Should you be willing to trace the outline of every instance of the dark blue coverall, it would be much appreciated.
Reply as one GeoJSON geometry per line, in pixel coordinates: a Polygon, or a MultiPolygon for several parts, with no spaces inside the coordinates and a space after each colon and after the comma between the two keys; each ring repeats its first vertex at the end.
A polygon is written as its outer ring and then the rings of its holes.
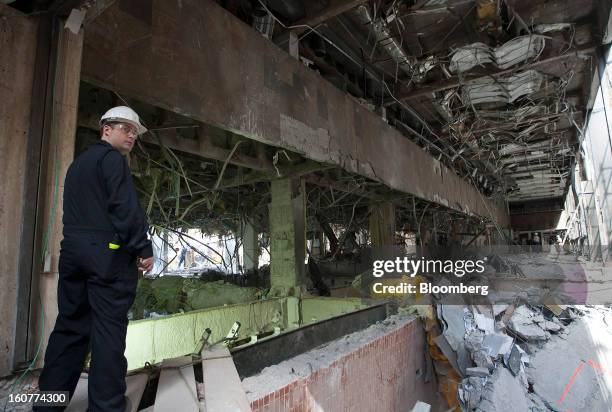
{"type": "MultiPolygon", "coordinates": [[[[88,352],[91,346],[91,359],[89,375],[89,411],[124,411],[126,404],[124,397],[127,362],[124,356],[128,320],[127,313],[134,300],[137,283],[137,257],[147,258],[152,256],[152,246],[147,237],[148,221],[138,201],[130,170],[124,157],[108,143],[101,140],[89,148],[74,160],[67,172],[64,189],[63,230],[59,263],[58,305],[59,313],[46,350],[44,368],[39,380],[40,391],[69,391],[72,398],[88,352]],[[118,234],[120,248],[115,250],[109,247],[118,234]]],[[[64,408],[46,409],[39,408],[34,410],[60,410],[64,408]]]]}

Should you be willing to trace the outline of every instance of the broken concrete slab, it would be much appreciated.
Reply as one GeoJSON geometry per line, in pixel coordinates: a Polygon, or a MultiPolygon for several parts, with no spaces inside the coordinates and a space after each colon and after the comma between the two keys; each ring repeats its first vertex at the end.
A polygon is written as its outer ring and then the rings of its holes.
{"type": "Polygon", "coordinates": [[[486,377],[490,376],[490,372],[488,368],[484,367],[472,367],[466,369],[466,372],[468,376],[481,377],[486,377]]]}
{"type": "Polygon", "coordinates": [[[509,353],[512,348],[513,339],[509,336],[502,333],[493,333],[485,336],[483,342],[483,347],[487,348],[489,355],[495,358],[500,355],[505,355],[509,353]]]}
{"type": "Polygon", "coordinates": [[[548,339],[546,332],[539,326],[534,323],[520,323],[520,321],[510,321],[509,327],[512,331],[522,338],[528,341],[544,341],[548,339]]]}
{"type": "Polygon", "coordinates": [[[494,323],[494,319],[490,318],[483,314],[480,314],[476,313],[475,315],[474,313],[474,318],[479,329],[483,331],[488,334],[494,333],[495,332],[494,323]]]}
{"type": "Polygon", "coordinates": [[[543,322],[539,323],[539,326],[543,328],[545,330],[553,332],[557,332],[561,330],[562,326],[556,323],[551,321],[546,320],[543,322]]]}
{"type": "Polygon", "coordinates": [[[529,341],[543,341],[547,340],[547,335],[544,329],[543,329],[535,322],[538,320],[544,321],[543,316],[532,311],[526,306],[521,306],[515,310],[508,324],[508,328],[520,337],[529,341]]]}
{"type": "Polygon", "coordinates": [[[491,358],[485,349],[481,349],[472,353],[472,359],[477,366],[480,367],[486,368],[489,370],[494,370],[494,364],[491,358]]]}
{"type": "Polygon", "coordinates": [[[472,333],[467,334],[464,340],[466,348],[471,352],[479,350],[482,348],[485,335],[483,331],[477,329],[470,332],[472,333]]]}
{"type": "Polygon", "coordinates": [[[446,357],[453,368],[460,374],[461,374],[458,364],[457,359],[457,355],[451,347],[446,339],[444,335],[439,335],[433,339],[435,343],[441,351],[446,357]]]}
{"type": "Polygon", "coordinates": [[[442,319],[444,324],[443,333],[451,347],[456,351],[463,345],[463,341],[466,331],[464,319],[465,319],[465,315],[466,307],[454,305],[438,305],[438,315],[440,319],[442,319]]]}
{"type": "Polygon", "coordinates": [[[496,317],[500,314],[504,312],[509,306],[508,304],[494,304],[493,306],[492,304],[493,313],[494,317],[496,317]]]}
{"type": "Polygon", "coordinates": [[[458,391],[459,398],[462,404],[464,410],[474,410],[481,402],[482,394],[486,380],[484,378],[474,377],[468,377],[463,380],[460,387],[458,391]]]}
{"type": "Polygon", "coordinates": [[[411,412],[430,412],[431,408],[431,405],[421,401],[418,401],[412,409],[411,412]]]}
{"type": "Polygon", "coordinates": [[[514,345],[507,360],[507,362],[504,358],[506,364],[513,375],[516,376],[520,373],[522,361],[522,353],[518,350],[518,346],[514,345]]]}
{"type": "Polygon", "coordinates": [[[465,306],[455,305],[438,305],[438,317],[443,320],[444,327],[443,334],[451,348],[456,353],[458,372],[465,377],[465,369],[471,365],[470,356],[465,346],[464,338],[466,333],[465,317],[467,313],[471,313],[465,306]]]}
{"type": "Polygon", "coordinates": [[[515,378],[505,367],[498,367],[484,388],[481,393],[482,400],[475,410],[478,412],[506,412],[529,411],[529,407],[530,403],[527,398],[528,393],[526,388],[521,384],[520,380],[515,378]]]}

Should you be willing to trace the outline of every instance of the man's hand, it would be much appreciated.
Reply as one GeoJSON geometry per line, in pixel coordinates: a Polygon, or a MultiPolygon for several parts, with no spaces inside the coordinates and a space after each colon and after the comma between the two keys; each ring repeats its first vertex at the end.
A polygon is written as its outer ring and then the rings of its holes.
{"type": "Polygon", "coordinates": [[[153,267],[154,259],[153,257],[148,257],[150,258],[142,259],[142,258],[138,260],[138,269],[141,271],[146,273],[151,271],[153,267]]]}

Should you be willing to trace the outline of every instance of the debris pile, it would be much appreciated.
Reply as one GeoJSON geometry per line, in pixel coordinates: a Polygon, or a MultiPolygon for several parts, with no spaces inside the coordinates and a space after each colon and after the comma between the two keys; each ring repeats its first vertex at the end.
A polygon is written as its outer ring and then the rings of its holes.
{"type": "MultiPolygon", "coordinates": [[[[456,305],[438,304],[435,308],[440,326],[440,334],[433,339],[438,349],[442,352],[461,380],[457,390],[457,397],[463,411],[502,411],[507,410],[546,411],[551,410],[535,394],[530,392],[526,371],[526,367],[530,361],[530,354],[543,347],[553,334],[566,334],[566,325],[574,319],[579,311],[573,307],[556,305],[536,306],[511,304],[495,305],[456,305]]],[[[436,363],[436,369],[439,375],[441,370],[436,363]]]]}

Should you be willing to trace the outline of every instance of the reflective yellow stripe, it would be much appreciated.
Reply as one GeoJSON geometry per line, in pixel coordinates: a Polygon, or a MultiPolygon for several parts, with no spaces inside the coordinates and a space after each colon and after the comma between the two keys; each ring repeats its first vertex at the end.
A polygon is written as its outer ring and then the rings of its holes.
{"type": "Polygon", "coordinates": [[[112,243],[109,243],[108,245],[109,249],[111,249],[116,250],[120,248],[120,245],[112,243]]]}

